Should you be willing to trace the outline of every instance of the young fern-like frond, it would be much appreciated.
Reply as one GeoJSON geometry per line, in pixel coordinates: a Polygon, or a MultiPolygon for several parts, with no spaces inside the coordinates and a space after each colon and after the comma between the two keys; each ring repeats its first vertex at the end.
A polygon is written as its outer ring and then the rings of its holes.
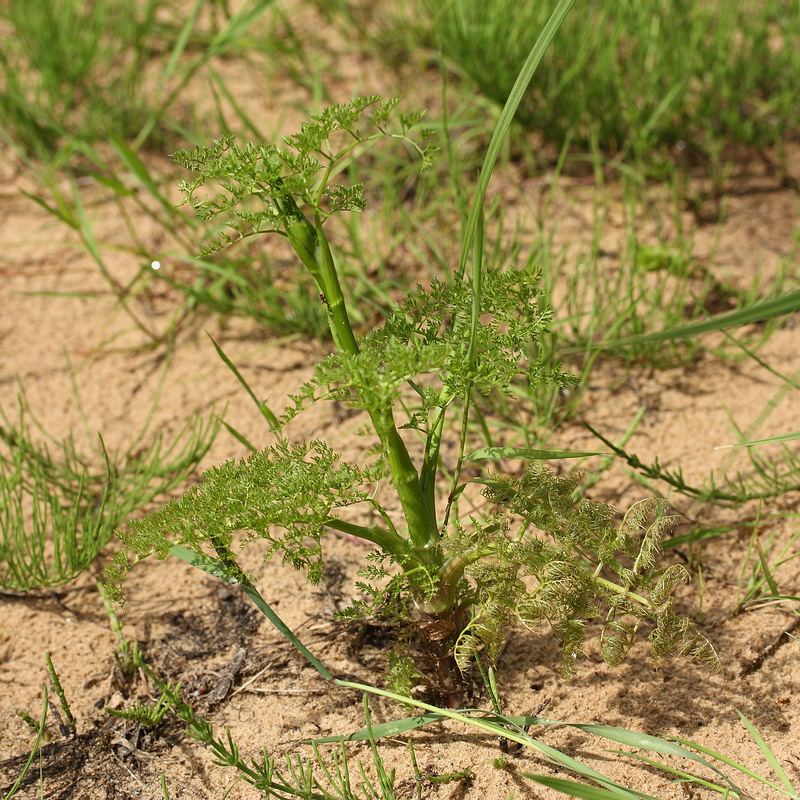
{"type": "Polygon", "coordinates": [[[386,677],[387,689],[403,696],[411,697],[413,688],[422,681],[423,677],[417,668],[412,657],[407,653],[401,653],[393,651],[388,654],[388,665],[386,677]]]}
{"type": "Polygon", "coordinates": [[[119,535],[126,547],[116,558],[108,573],[113,597],[119,598],[119,586],[133,563],[152,554],[164,559],[173,545],[182,545],[198,553],[214,552],[221,546],[230,548],[235,533],[244,532],[246,542],[257,538],[269,542],[267,558],[279,550],[286,561],[307,571],[312,582],[318,582],[322,574],[321,537],[334,509],[368,500],[369,494],[362,488],[380,476],[376,470],[345,463],[323,442],[315,441],[295,446],[283,439],[277,444],[244,459],[229,461],[204,473],[201,482],[193,486],[182,496],[141,520],[130,523],[119,535]]]}
{"type": "Polygon", "coordinates": [[[154,728],[161,722],[166,714],[173,706],[172,697],[178,695],[181,689],[181,683],[173,684],[168,682],[164,691],[154,705],[143,705],[140,701],[136,701],[133,707],[128,709],[118,709],[106,708],[106,712],[113,716],[136,723],[144,728],[154,728]]]}
{"type": "Polygon", "coordinates": [[[561,641],[563,650],[562,665],[562,673],[567,679],[574,676],[578,660],[584,656],[583,645],[585,637],[584,624],[582,620],[569,618],[561,620],[553,625],[553,632],[561,641]]]}
{"type": "Polygon", "coordinates": [[[601,652],[604,661],[612,666],[619,666],[624,660],[634,641],[638,627],[618,619],[610,619],[603,627],[600,638],[601,652]]]}
{"type": "Polygon", "coordinates": [[[576,506],[573,500],[573,494],[583,477],[577,472],[570,475],[554,476],[548,468],[537,462],[527,467],[520,479],[499,475],[483,490],[483,494],[491,500],[507,507],[511,513],[517,515],[530,525],[551,535],[564,545],[582,547],[602,555],[607,551],[611,542],[615,553],[620,545],[627,545],[627,540],[612,527],[613,508],[608,505],[585,500],[576,506]]]}
{"type": "Polygon", "coordinates": [[[366,204],[363,184],[348,185],[334,180],[357,147],[385,137],[403,140],[420,155],[423,169],[429,166],[432,152],[425,142],[430,133],[423,130],[414,136],[411,130],[419,118],[396,113],[397,100],[372,96],[354,99],[350,103],[329,107],[302,125],[299,133],[285,137],[283,148],[273,144],[237,144],[234,136],[229,135],[215,141],[212,146],[176,152],[172,157],[175,162],[195,174],[194,179],[180,184],[186,202],[192,206],[200,219],[209,220],[219,217],[236,235],[217,231],[206,252],[214,252],[247,235],[289,229],[304,207],[324,218],[337,211],[362,211],[366,204]]]}
{"type": "Polygon", "coordinates": [[[690,579],[689,571],[681,564],[674,564],[664,570],[661,574],[656,584],[650,590],[650,601],[656,608],[660,607],[670,599],[677,586],[681,583],[688,583],[690,579]]]}
{"type": "Polygon", "coordinates": [[[403,303],[391,309],[383,326],[358,340],[358,355],[337,352],[318,362],[313,379],[291,398],[293,402],[280,421],[285,424],[312,403],[323,398],[355,403],[376,411],[394,406],[411,381],[418,390],[419,408],[411,413],[406,427],[427,430],[429,413],[446,408],[454,400],[464,400],[468,391],[512,393],[512,383],[519,378],[565,385],[571,382],[571,377],[556,369],[544,375],[537,365],[528,361],[528,351],[549,322],[550,310],[539,295],[537,287],[538,273],[530,269],[487,270],[477,342],[480,357],[473,367],[469,358],[471,295],[467,286],[445,284],[435,279],[427,289],[420,287],[403,303]],[[416,382],[431,379],[431,385],[416,382]]]}
{"type": "Polygon", "coordinates": [[[666,655],[672,652],[688,657],[717,671],[719,670],[719,659],[710,642],[687,619],[676,614],[674,608],[674,598],[669,598],[655,613],[655,628],[648,637],[651,648],[651,659],[657,667],[666,655]]]}
{"type": "Polygon", "coordinates": [[[638,553],[631,572],[636,576],[650,571],[657,564],[657,559],[661,552],[660,542],[668,533],[677,521],[677,517],[665,515],[666,504],[663,500],[649,498],[634,504],[624,515],[620,530],[624,530],[631,539],[639,537],[638,553]]]}
{"type": "MultiPolygon", "coordinates": [[[[602,615],[601,651],[605,660],[616,666],[625,658],[644,619],[657,625],[649,637],[652,661],[657,665],[669,652],[694,658],[712,666],[719,666],[712,647],[687,619],[675,614],[673,592],[679,583],[689,577],[682,565],[659,567],[660,542],[674,522],[661,501],[649,500],[634,504],[617,527],[612,525],[613,508],[585,499],[576,505],[571,498],[580,475],[556,476],[542,465],[531,465],[520,478],[494,476],[483,493],[541,531],[519,541],[535,543],[524,558],[514,558],[509,547],[486,535],[487,530],[499,532],[505,542],[507,525],[477,526],[476,540],[497,564],[493,568],[484,561],[466,567],[465,574],[476,581],[482,623],[470,635],[480,640],[480,629],[492,630],[486,619],[493,617],[503,630],[510,628],[509,613],[531,630],[538,631],[547,623],[563,644],[565,674],[571,674],[582,648],[584,621],[602,615]],[[537,584],[529,589],[519,578],[532,576],[537,584]],[[604,577],[604,572],[616,577],[616,582],[604,577]]],[[[461,553],[467,553],[468,534],[462,531],[456,540],[461,553]]],[[[479,645],[471,640],[461,645],[462,660],[479,645]]]]}

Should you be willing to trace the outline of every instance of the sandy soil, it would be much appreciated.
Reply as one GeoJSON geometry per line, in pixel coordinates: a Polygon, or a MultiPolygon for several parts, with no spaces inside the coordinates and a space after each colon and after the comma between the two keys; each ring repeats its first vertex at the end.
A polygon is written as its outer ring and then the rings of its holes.
{"type": "MultiPolygon", "coordinates": [[[[592,644],[572,683],[559,677],[559,644],[552,638],[514,631],[500,660],[501,688],[509,713],[529,715],[548,701],[546,716],[563,721],[603,723],[694,739],[769,775],[769,769],[736,718],[737,708],[751,719],[793,776],[798,778],[798,644],[782,634],[796,619],[790,606],[772,606],[732,617],[749,530],[736,524],[753,518],[754,510],[720,511],[674,496],[673,505],[691,524],[732,525],[734,530],[703,548],[703,606],[698,608],[698,582],[680,591],[686,613],[695,613],[722,659],[723,673],[713,676],[694,665],[670,659],[658,672],[650,666],[640,643],[622,668],[607,667],[592,644]]],[[[0,794],[13,782],[33,741],[30,729],[17,713],[40,714],[45,652],[50,652],[77,720],[77,737],[62,737],[54,724],[42,761],[43,796],[80,800],[160,798],[159,778],[164,773],[172,798],[221,798],[236,776],[212,765],[208,753],[185,737],[174,719],[149,732],[107,716],[103,707],[122,707],[149,695],[144,681],[126,679],[115,666],[113,637],[94,583],[109,556],[105,552],[90,572],[60,590],[0,594],[0,794]]],[[[31,180],[13,171],[6,153],[0,205],[0,309],[0,404],[12,413],[21,382],[36,418],[55,436],[83,430],[73,380],[89,418],[89,435],[100,430],[111,450],[122,447],[142,424],[159,382],[163,353],[142,349],[147,342],[119,308],[74,237],[17,191],[31,180]],[[97,293],[92,297],[51,297],[36,292],[97,293]]],[[[185,694],[220,732],[228,726],[245,754],[306,752],[295,740],[354,731],[363,725],[360,696],[329,689],[237,592],[177,561],[143,563],[130,574],[123,625],[161,675],[183,683],[185,694]]],[[[689,366],[664,370],[626,370],[611,361],[595,373],[578,415],[551,443],[573,448],[597,445],[581,423],[585,420],[615,441],[640,407],[646,411],[628,449],[671,469],[681,466],[688,482],[699,483],[732,456],[713,447],[734,441],[731,423],[746,428],[781,388],[781,381],[750,360],[737,365],[705,355],[689,366]]],[[[190,411],[227,407],[226,420],[256,444],[267,445],[271,438],[248,398],[214,352],[203,330],[210,330],[256,390],[276,408],[306,379],[324,344],[274,341],[250,322],[197,318],[179,337],[153,428],[174,433],[190,411]]],[[[723,280],[746,287],[757,270],[766,279],[797,253],[798,194],[759,158],[738,161],[722,225],[700,224],[692,252],[723,280]]],[[[382,643],[331,622],[330,612],[347,605],[364,550],[353,542],[330,538],[325,581],[313,589],[292,569],[247,552],[244,564],[258,573],[261,593],[338,676],[379,682],[383,665],[382,643]]],[[[413,735],[422,774],[434,775],[471,768],[473,779],[424,787],[425,798],[555,797],[523,780],[520,771],[554,773],[531,754],[509,755],[507,768],[495,769],[498,741],[452,726],[436,725],[413,735]]],[[[694,797],[693,793],[604,752],[603,743],[573,728],[548,728],[540,738],[627,784],[663,798],[694,797]]],[[[586,243],[593,199],[591,189],[566,179],[556,189],[549,219],[557,220],[556,245],[586,243]]],[[[357,435],[360,419],[321,409],[292,423],[292,437],[321,437],[354,456],[371,444],[357,435]]],[[[499,176],[496,188],[522,218],[534,220],[545,199],[540,177],[509,174],[499,176]]],[[[764,361],[787,376],[800,372],[795,320],[789,320],[759,352],[764,361]]],[[[623,506],[648,494],[618,465],[593,488],[593,496],[623,506]]],[[[382,753],[401,778],[398,797],[414,797],[405,742],[386,741],[382,753]]],[[[785,398],[759,430],[759,436],[800,429],[800,407],[785,398]]],[[[609,185],[612,212],[605,232],[610,270],[624,229],[620,188],[609,185]]],[[[105,240],[123,231],[112,205],[98,204],[91,212],[105,240]]],[[[242,446],[223,431],[205,460],[206,466],[243,454],[242,446]]],[[[783,542],[797,530],[797,519],[776,515],[765,520],[763,530],[783,542]]],[[[136,305],[154,326],[165,324],[172,296],[136,305]]],[[[775,574],[785,594],[800,594],[798,562],[789,562],[775,574]]],[[[346,95],[370,88],[359,65],[343,61],[340,74],[354,76],[346,95]]],[[[122,254],[114,261],[115,275],[122,281],[139,267],[122,254]]],[[[763,512],[796,513],[797,497],[789,495],[763,512]]],[[[375,721],[398,717],[397,707],[374,701],[375,721]]],[[[245,85],[254,101],[250,113],[270,118],[263,96],[245,85]]],[[[38,767],[18,797],[40,797],[38,767]]],[[[645,214],[641,229],[654,245],[660,243],[658,227],[645,214]]],[[[258,795],[239,782],[227,796],[244,800],[258,795]]],[[[368,762],[368,748],[354,743],[347,750],[368,762]]],[[[678,549],[674,557],[694,560],[698,554],[678,549]]],[[[743,781],[755,799],[769,795],[743,781]]],[[[789,167],[800,174],[800,148],[789,167]]],[[[650,190],[657,206],[660,187],[650,190]]]]}

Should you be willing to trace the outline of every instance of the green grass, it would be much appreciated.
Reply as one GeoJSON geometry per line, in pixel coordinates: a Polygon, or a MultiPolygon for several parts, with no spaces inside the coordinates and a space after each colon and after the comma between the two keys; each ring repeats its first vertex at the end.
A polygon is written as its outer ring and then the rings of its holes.
{"type": "Polygon", "coordinates": [[[198,415],[191,416],[170,443],[160,434],[149,435],[147,445],[141,446],[150,426],[145,426],[123,452],[109,453],[100,437],[94,452],[78,450],[72,437],[58,440],[44,432],[44,442],[32,434],[32,428],[41,428],[21,395],[15,418],[0,409],[0,591],[24,592],[37,588],[65,584],[86,570],[112,538],[114,531],[129,515],[146,506],[156,497],[175,488],[190,476],[208,451],[220,427],[219,420],[206,420],[198,415]]]}
{"type": "MultiPolygon", "coordinates": [[[[727,149],[736,144],[762,148],[780,144],[800,123],[800,111],[796,102],[796,76],[800,67],[800,17],[794,4],[780,0],[695,3],[687,0],[660,0],[654,3],[588,3],[577,5],[561,30],[520,107],[517,118],[527,129],[538,131],[558,148],[569,135],[576,147],[589,151],[592,142],[614,157],[656,167],[670,158],[720,160],[727,149]]],[[[511,0],[421,0],[420,13],[431,20],[431,33],[446,59],[498,104],[504,101],[533,38],[548,16],[548,3],[516,3],[511,0]]]]}
{"type": "Polygon", "coordinates": [[[101,0],[88,4],[79,0],[12,0],[0,10],[0,20],[11,29],[0,57],[0,128],[7,139],[23,154],[59,166],[72,162],[76,149],[115,136],[132,143],[136,149],[146,145],[154,149],[185,135],[194,124],[192,113],[181,107],[181,94],[213,60],[232,51],[254,23],[273,5],[273,0],[249,0],[237,13],[227,16],[220,13],[218,2],[195,0],[187,16],[176,16],[167,0],[101,0]],[[210,27],[203,28],[198,20],[210,10],[210,27]]]}

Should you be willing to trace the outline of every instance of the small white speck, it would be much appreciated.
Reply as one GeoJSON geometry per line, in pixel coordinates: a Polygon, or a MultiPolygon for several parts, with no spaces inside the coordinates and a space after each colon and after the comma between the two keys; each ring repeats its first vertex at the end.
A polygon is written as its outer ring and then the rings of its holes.
{"type": "Polygon", "coordinates": [[[161,265],[159,261],[155,260],[150,265],[153,270],[157,270],[160,269],[161,265]]]}

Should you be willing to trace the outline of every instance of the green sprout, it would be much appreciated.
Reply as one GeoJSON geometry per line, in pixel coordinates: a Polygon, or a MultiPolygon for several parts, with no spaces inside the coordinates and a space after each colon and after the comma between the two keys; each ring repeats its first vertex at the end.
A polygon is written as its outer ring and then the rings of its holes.
{"type": "Polygon", "coordinates": [[[683,568],[658,565],[659,544],[672,522],[656,500],[635,504],[616,526],[612,507],[587,500],[572,502],[580,476],[559,477],[540,464],[547,451],[511,453],[532,461],[521,477],[475,473],[471,465],[485,455],[467,452],[474,397],[498,393],[511,397],[516,383],[565,387],[574,380],[559,369],[546,369],[537,357],[537,342],[547,329],[551,313],[534,268],[484,269],[483,216],[472,214],[466,225],[461,262],[452,279],[421,287],[391,309],[381,326],[358,337],[353,329],[326,223],[335,214],[363,210],[365,187],[337,181],[364,148],[384,138],[401,141],[429,166],[428,132],[416,130],[423,116],[399,114],[396,101],[370,97],[328,108],[279,145],[238,145],[231,136],[173,157],[196,176],[182,185],[188,203],[216,229],[206,254],[248,237],[275,234],[286,239],[320,290],[335,350],[317,365],[313,379],[295,395],[275,430],[318,401],[335,400],[365,412],[378,445],[376,458],[367,465],[349,464],[322,441],[294,443],[284,437],[268,448],[210,470],[184,496],[119,533],[126,546],[109,572],[112,590],[121,598],[121,584],[130,566],[152,553],[163,559],[172,551],[206,566],[215,559],[246,589],[253,586],[236,564],[233,549],[257,538],[268,542],[268,557],[278,554],[317,582],[324,568],[324,537],[336,530],[361,539],[375,548],[364,576],[385,581],[358,584],[367,597],[350,608],[349,615],[388,614],[403,620],[437,664],[438,691],[457,696],[460,677],[480,650],[494,663],[509,629],[519,622],[536,631],[547,624],[563,644],[565,673],[571,674],[580,655],[586,619],[602,618],[601,650],[607,662],[618,665],[627,654],[641,625],[648,624],[653,662],[674,651],[716,667],[717,657],[708,641],[675,608],[673,589],[688,576],[683,568]],[[482,485],[490,510],[465,517],[458,502],[472,482],[482,485]],[[368,526],[350,521],[348,507],[367,506],[379,522],[368,526]],[[442,445],[453,431],[456,458],[444,457],[442,445]],[[387,477],[394,496],[385,501],[375,487],[387,477]],[[414,458],[408,444],[415,433],[422,444],[422,456],[414,458]]]}

